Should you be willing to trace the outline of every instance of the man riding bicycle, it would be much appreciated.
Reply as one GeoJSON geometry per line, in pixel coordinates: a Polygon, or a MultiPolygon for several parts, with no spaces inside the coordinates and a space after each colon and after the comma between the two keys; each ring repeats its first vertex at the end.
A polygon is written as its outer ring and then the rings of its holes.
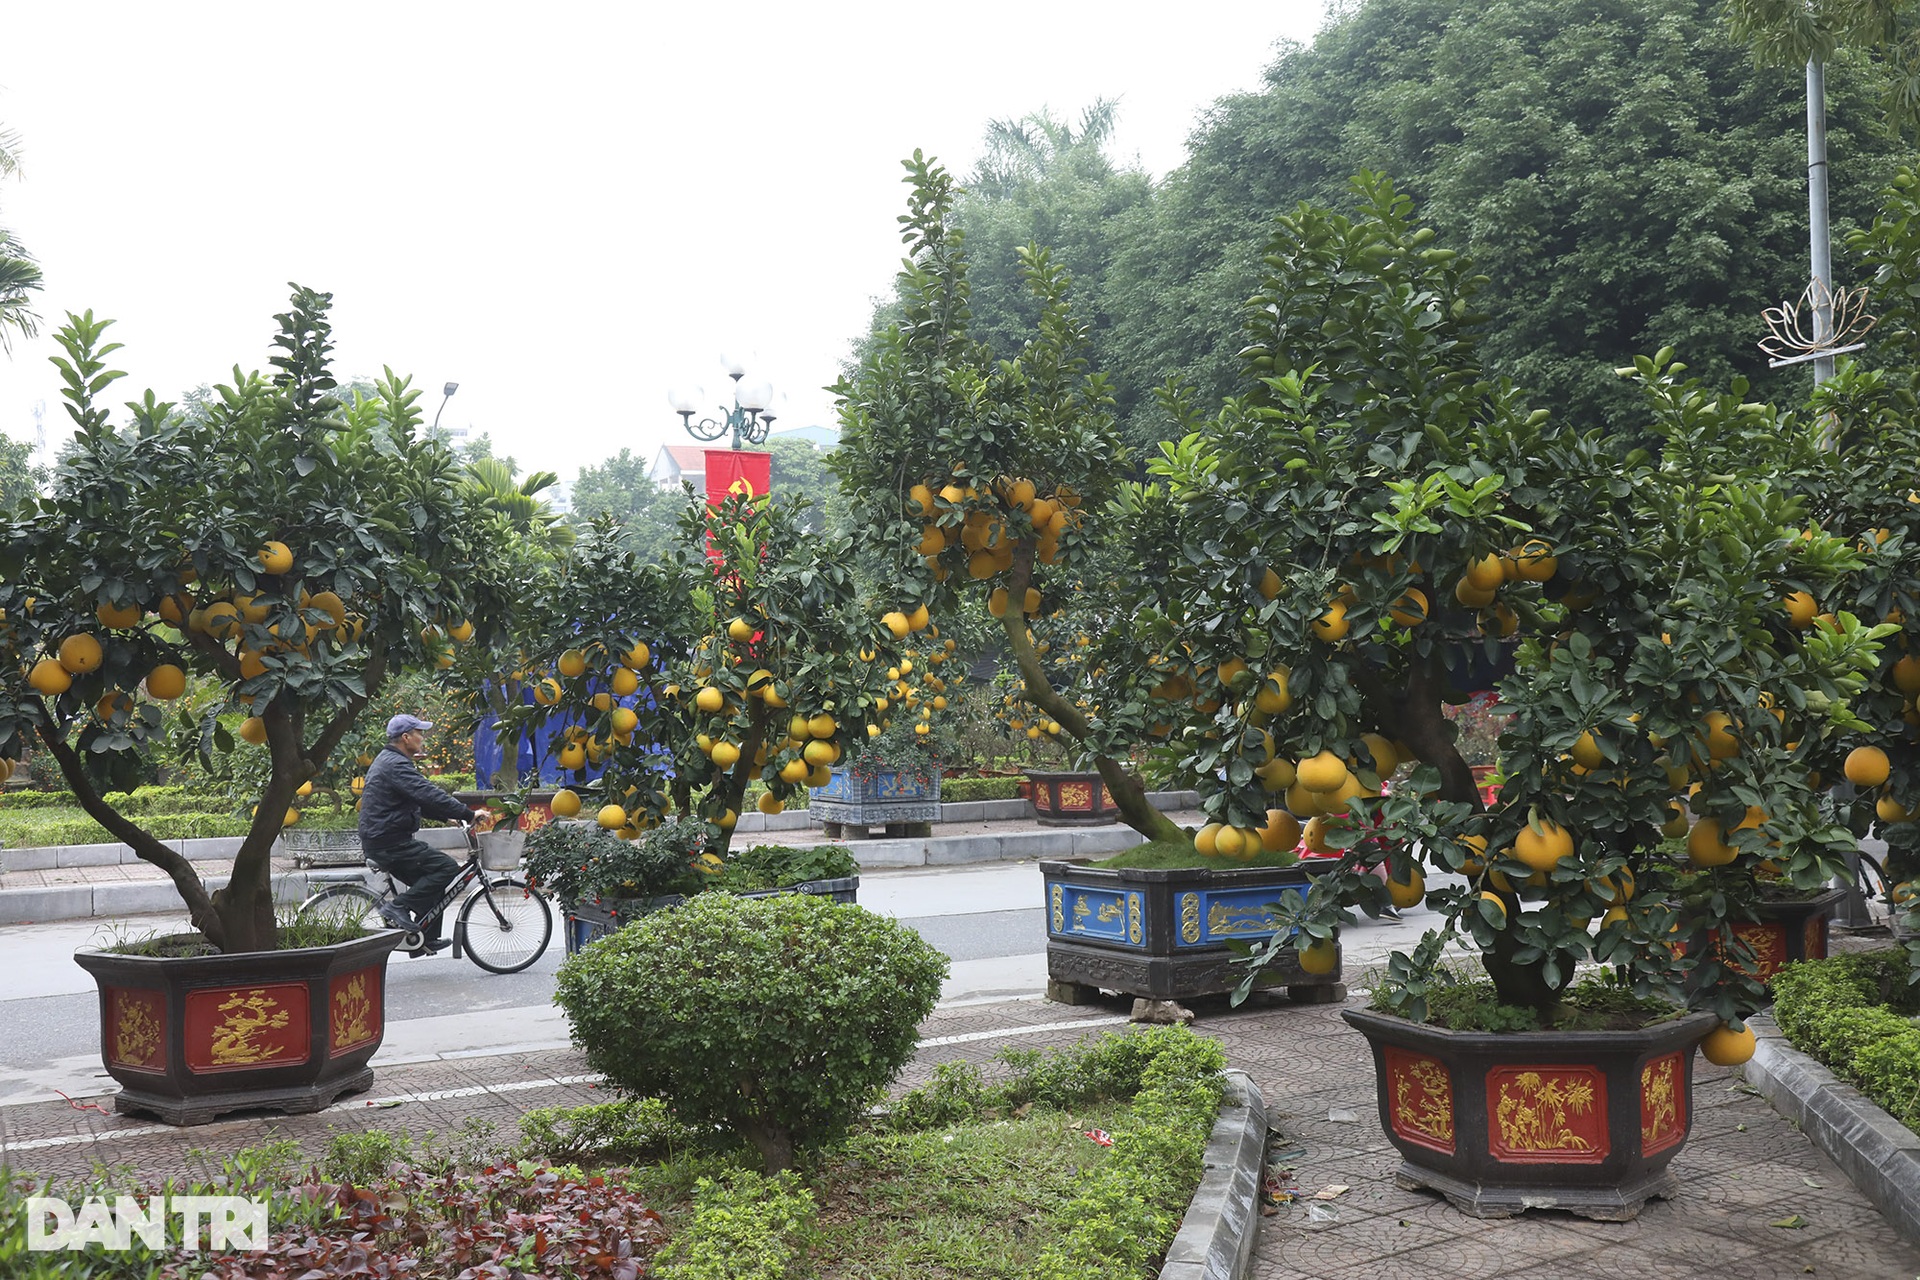
{"type": "Polygon", "coordinates": [[[358,826],[365,858],[410,887],[382,912],[394,927],[422,933],[422,945],[413,955],[432,955],[452,945],[441,936],[443,925],[440,915],[422,920],[460,872],[455,859],[416,838],[421,817],[468,822],[490,817],[488,809],[470,809],[421,775],[415,762],[425,751],[425,734],[434,724],[407,713],[394,716],[387,725],[388,743],[365,773],[358,826]]]}

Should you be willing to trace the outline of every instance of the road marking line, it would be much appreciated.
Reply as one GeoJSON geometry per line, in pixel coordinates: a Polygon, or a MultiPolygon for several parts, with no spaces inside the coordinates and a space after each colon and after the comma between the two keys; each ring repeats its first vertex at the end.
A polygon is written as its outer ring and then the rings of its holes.
{"type": "Polygon", "coordinates": [[[924,1048],[1033,1034],[1084,1027],[1103,1026],[1127,1023],[1131,1019],[1121,1016],[1082,1019],[1015,1028],[1007,1028],[920,1040],[920,1046],[924,1048]]]}

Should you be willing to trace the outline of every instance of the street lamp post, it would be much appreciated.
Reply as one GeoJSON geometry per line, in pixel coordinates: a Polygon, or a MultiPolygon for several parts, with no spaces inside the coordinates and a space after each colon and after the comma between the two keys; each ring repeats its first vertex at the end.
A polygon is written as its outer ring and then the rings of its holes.
{"type": "Polygon", "coordinates": [[[459,386],[458,382],[449,381],[444,384],[442,404],[437,411],[430,430],[430,434],[437,435],[439,421],[448,401],[457,390],[459,386]]]}
{"type": "Polygon", "coordinates": [[[731,431],[731,449],[740,451],[744,446],[764,444],[776,416],[771,410],[774,392],[770,383],[764,377],[743,382],[748,370],[743,362],[723,355],[721,363],[733,385],[733,407],[717,406],[718,417],[693,418],[706,392],[697,387],[690,390],[676,389],[668,396],[672,408],[682,418],[683,428],[697,440],[712,441],[731,431]]]}

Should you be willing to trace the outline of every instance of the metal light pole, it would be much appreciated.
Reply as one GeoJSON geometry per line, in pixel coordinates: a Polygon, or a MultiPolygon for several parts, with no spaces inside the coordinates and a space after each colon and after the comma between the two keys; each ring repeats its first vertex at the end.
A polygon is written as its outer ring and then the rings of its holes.
{"type": "Polygon", "coordinates": [[[676,389],[669,394],[670,405],[682,419],[683,428],[697,440],[716,441],[721,435],[731,432],[731,449],[738,451],[745,446],[764,444],[776,416],[771,411],[774,391],[770,383],[762,377],[743,383],[747,370],[743,361],[722,355],[721,363],[733,385],[733,406],[729,408],[723,404],[717,407],[718,417],[704,417],[695,422],[694,415],[706,394],[702,388],[676,389]]]}
{"type": "Polygon", "coordinates": [[[448,401],[457,390],[460,385],[456,382],[450,381],[444,384],[442,404],[437,411],[430,429],[430,434],[437,435],[439,421],[448,401]]]}

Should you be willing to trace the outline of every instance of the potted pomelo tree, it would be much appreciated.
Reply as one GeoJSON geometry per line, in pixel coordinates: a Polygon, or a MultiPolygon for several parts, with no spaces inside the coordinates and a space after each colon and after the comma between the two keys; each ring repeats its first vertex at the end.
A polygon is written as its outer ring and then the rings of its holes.
{"type": "MultiPolygon", "coordinates": [[[[954,221],[955,187],[948,172],[917,153],[905,166],[912,192],[902,234],[910,252],[898,282],[904,318],[875,335],[858,370],[835,387],[843,435],[832,462],[850,496],[849,509],[876,578],[899,584],[902,611],[915,602],[939,615],[968,601],[995,623],[1020,678],[1015,690],[1034,728],[1093,766],[1083,795],[1090,810],[1096,785],[1121,819],[1149,842],[1133,867],[1098,867],[1062,860],[1042,861],[1051,989],[1056,998],[1082,1001],[1101,988],[1163,999],[1224,992],[1235,984],[1229,944],[1265,937],[1275,926],[1266,905],[1278,891],[1304,889],[1307,875],[1292,866],[1292,839],[1235,847],[1236,857],[1272,864],[1248,870],[1203,866],[1190,835],[1150,803],[1142,774],[1129,764],[1139,753],[1201,725],[1219,708],[1230,672],[1201,666],[1172,644],[1171,628],[1147,625],[1180,561],[1200,548],[1159,541],[1165,529],[1152,497],[1124,487],[1107,381],[1086,360],[1086,325],[1071,311],[1068,276],[1041,247],[1021,251],[1039,317],[1032,336],[1013,360],[995,361],[969,330],[967,256],[954,221]]],[[[1332,944],[1274,979],[1312,997],[1339,993],[1338,955],[1332,944]]]]}
{"type": "Polygon", "coordinates": [[[1437,1189],[1466,1211],[1495,1216],[1548,1205],[1599,1218],[1625,1218],[1674,1185],[1665,1168],[1688,1134],[1693,1047],[1724,1063],[1751,1051],[1740,1019],[1763,998],[1736,933],[1763,866],[1808,889],[1833,876],[1852,837],[1822,813],[1809,761],[1862,723],[1853,710],[1887,631],[1842,614],[1802,632],[1780,604],[1795,580],[1857,568],[1854,542],[1810,529],[1801,479],[1819,447],[1820,424],[1685,381],[1669,353],[1636,361],[1649,425],[1634,441],[1555,428],[1477,363],[1475,293],[1485,280],[1414,221],[1410,202],[1381,177],[1360,176],[1354,217],[1306,206],[1275,221],[1264,288],[1249,306],[1246,391],[1209,420],[1190,413],[1136,505],[1162,511],[1177,545],[1207,530],[1215,554],[1185,560],[1159,625],[1216,667],[1237,661],[1247,692],[1285,688],[1290,705],[1228,699],[1187,756],[1222,835],[1306,818],[1308,841],[1338,856],[1255,956],[1256,968],[1335,933],[1348,908],[1432,907],[1443,920],[1411,954],[1394,954],[1370,1008],[1344,1011],[1373,1045],[1382,1128],[1403,1155],[1399,1181],[1437,1189]],[[1503,651],[1516,670],[1499,681],[1503,788],[1488,806],[1441,710],[1479,658],[1496,667],[1503,651]],[[1456,981],[1442,960],[1451,943],[1478,953],[1485,985],[1456,981]],[[1660,848],[1690,826],[1690,882],[1660,848]],[[1612,965],[1614,982],[1575,986],[1579,966],[1612,965]],[[1416,767],[1383,795],[1381,783],[1405,762],[1416,767]]]}
{"type": "Polygon", "coordinates": [[[312,1110],[371,1080],[366,1063],[380,1043],[386,958],[398,934],[281,950],[269,856],[299,788],[322,768],[370,697],[398,670],[449,662],[438,627],[466,635],[506,609],[490,522],[465,504],[452,457],[440,443],[415,437],[417,393],[389,373],[374,395],[341,404],[328,369],[330,296],[297,287],[274,340],[273,373],[239,376],[204,402],[178,407],[147,394],[116,427],[101,397],[119,374],[107,367],[106,321],[71,316],[58,336],[68,412],[77,428],[47,497],[12,523],[1,554],[0,755],[44,750],[90,817],[172,879],[196,933],[137,953],[87,948],[76,959],[100,981],[103,1057],[121,1088],[115,1106],[189,1124],[241,1106],[312,1110]],[[136,784],[146,761],[168,750],[212,752],[263,750],[271,762],[248,830],[219,884],[103,798],[136,784]],[[221,690],[201,720],[167,715],[191,675],[221,690]]]}

